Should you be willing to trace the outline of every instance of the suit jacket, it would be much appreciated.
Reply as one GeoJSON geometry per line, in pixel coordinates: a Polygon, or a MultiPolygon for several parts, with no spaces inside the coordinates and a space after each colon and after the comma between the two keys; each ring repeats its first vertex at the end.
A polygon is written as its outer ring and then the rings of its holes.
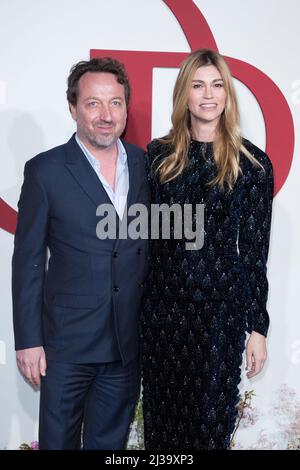
{"type": "MultiPolygon", "coordinates": [[[[25,164],[24,181],[18,206],[19,210],[12,267],[13,314],[16,350],[43,345],[48,359],[60,361],[81,363],[106,362],[122,357],[124,365],[137,356],[139,348],[139,315],[140,303],[148,268],[148,241],[143,239],[101,240],[96,236],[96,226],[100,219],[96,215],[96,209],[99,204],[111,202],[93,169],[79,147],[74,136],[67,143],[38,155],[25,164]]],[[[150,204],[142,149],[123,142],[128,156],[129,178],[128,207],[135,203],[150,204]]]]}

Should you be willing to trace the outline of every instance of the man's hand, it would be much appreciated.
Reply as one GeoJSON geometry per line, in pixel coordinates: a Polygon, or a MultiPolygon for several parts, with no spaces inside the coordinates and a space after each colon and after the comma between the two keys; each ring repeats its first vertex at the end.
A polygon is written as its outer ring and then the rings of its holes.
{"type": "Polygon", "coordinates": [[[256,331],[252,331],[246,347],[247,370],[248,370],[247,374],[246,374],[249,379],[260,373],[262,369],[267,358],[266,341],[265,337],[256,331]]]}
{"type": "Polygon", "coordinates": [[[46,361],[44,349],[41,345],[40,347],[36,347],[20,350],[19,349],[16,353],[17,364],[20,371],[28,382],[34,387],[36,388],[40,386],[40,376],[46,376],[46,361]]]}

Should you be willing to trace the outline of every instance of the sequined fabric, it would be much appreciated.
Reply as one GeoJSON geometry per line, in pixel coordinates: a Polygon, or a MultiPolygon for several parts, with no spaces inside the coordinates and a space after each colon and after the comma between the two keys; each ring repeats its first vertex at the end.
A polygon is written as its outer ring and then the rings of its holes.
{"type": "Polygon", "coordinates": [[[204,246],[199,251],[186,251],[185,240],[151,240],[151,271],[147,286],[141,321],[143,380],[143,400],[146,449],[156,450],[183,449],[228,449],[236,418],[242,356],[245,345],[246,331],[267,334],[269,319],[266,309],[268,286],[266,275],[273,189],[272,165],[267,155],[245,139],[244,144],[264,168],[254,166],[246,157],[241,156],[242,173],[232,191],[222,191],[217,187],[207,187],[216,172],[211,143],[191,142],[188,166],[178,178],[161,186],[150,166],[156,158],[156,165],[170,149],[154,140],[148,147],[147,161],[152,203],[204,204],[205,222],[204,246]]]}

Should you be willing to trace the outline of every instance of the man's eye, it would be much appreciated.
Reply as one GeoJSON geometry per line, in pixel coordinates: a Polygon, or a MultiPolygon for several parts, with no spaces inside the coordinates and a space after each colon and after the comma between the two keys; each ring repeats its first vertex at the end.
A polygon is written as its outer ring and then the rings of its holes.
{"type": "Polygon", "coordinates": [[[119,107],[120,105],[121,107],[121,102],[119,101],[114,101],[112,102],[113,106],[119,107]]]}
{"type": "Polygon", "coordinates": [[[216,82],[215,87],[220,88],[224,87],[223,86],[223,84],[221,83],[217,83],[216,82]]]}
{"type": "Polygon", "coordinates": [[[98,104],[97,103],[96,101],[91,101],[93,102],[89,102],[88,105],[90,107],[94,107],[98,104]]]}

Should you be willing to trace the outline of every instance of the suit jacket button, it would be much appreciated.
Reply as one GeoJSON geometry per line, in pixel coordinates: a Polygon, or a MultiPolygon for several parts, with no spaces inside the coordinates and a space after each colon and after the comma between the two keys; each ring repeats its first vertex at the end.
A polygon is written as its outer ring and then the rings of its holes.
{"type": "Polygon", "coordinates": [[[140,248],[138,248],[137,253],[139,256],[142,252],[142,249],[140,248]]]}
{"type": "Polygon", "coordinates": [[[114,292],[118,292],[119,291],[119,287],[118,286],[114,286],[113,288],[114,292]]]}
{"type": "Polygon", "coordinates": [[[113,257],[116,258],[117,258],[118,254],[118,252],[114,251],[113,253],[113,257]]]}
{"type": "Polygon", "coordinates": [[[139,287],[142,288],[144,287],[144,283],[139,283],[139,287]]]}

